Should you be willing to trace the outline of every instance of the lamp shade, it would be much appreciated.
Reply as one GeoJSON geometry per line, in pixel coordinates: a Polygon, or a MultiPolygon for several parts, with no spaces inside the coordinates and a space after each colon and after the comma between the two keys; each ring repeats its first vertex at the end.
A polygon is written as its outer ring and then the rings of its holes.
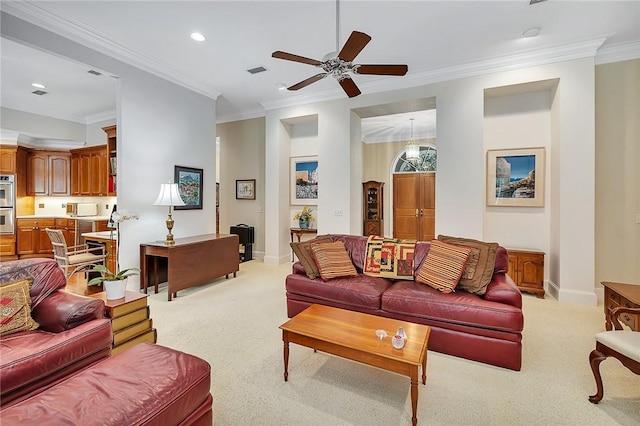
{"type": "Polygon", "coordinates": [[[178,184],[174,183],[161,184],[160,192],[153,205],[168,206],[184,206],[185,204],[181,197],[179,193],[178,184]]]}

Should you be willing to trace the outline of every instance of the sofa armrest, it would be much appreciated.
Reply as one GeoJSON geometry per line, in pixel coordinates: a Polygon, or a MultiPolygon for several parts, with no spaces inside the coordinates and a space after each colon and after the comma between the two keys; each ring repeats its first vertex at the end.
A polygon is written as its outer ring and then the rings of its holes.
{"type": "Polygon", "coordinates": [[[522,309],[522,296],[520,291],[514,281],[504,272],[494,273],[491,281],[487,287],[486,292],[483,297],[486,300],[510,305],[522,309]]]}
{"type": "Polygon", "coordinates": [[[74,328],[79,325],[95,319],[99,319],[103,318],[104,310],[104,302],[100,299],[92,298],[69,293],[65,291],[58,290],[42,301],[32,312],[32,316],[40,325],[40,329],[45,331],[57,333],[74,328]]]}

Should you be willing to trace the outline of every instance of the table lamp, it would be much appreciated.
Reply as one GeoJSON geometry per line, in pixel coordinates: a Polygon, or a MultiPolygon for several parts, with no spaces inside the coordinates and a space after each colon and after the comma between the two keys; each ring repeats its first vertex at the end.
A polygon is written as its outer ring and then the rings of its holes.
{"type": "Polygon", "coordinates": [[[172,218],[172,206],[184,206],[185,204],[179,193],[178,184],[174,183],[169,183],[165,184],[161,184],[160,192],[153,205],[168,206],[169,208],[168,220],[167,218],[166,223],[168,231],[165,242],[165,245],[174,245],[175,243],[172,231],[174,225],[174,221],[172,218]]]}

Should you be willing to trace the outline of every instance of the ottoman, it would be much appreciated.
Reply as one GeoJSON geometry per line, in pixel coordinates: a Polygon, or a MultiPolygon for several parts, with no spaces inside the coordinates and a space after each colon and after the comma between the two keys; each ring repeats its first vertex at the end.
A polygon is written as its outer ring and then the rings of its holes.
{"type": "Polygon", "coordinates": [[[76,374],[46,390],[0,411],[1,424],[42,425],[54,424],[81,425],[211,425],[213,421],[212,408],[212,397],[210,393],[210,365],[205,361],[192,355],[151,343],[142,343],[98,363],[76,374]]]}

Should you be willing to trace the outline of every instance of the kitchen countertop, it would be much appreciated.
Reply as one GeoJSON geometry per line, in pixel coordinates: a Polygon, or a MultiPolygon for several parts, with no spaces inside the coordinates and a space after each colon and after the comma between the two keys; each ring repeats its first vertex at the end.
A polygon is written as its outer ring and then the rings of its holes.
{"type": "Polygon", "coordinates": [[[76,217],[63,214],[41,214],[39,215],[20,215],[15,217],[18,219],[40,219],[38,218],[47,219],[51,218],[56,219],[71,219],[88,221],[92,221],[109,220],[111,216],[90,216],[76,217]]]}
{"type": "Polygon", "coordinates": [[[82,233],[81,236],[89,239],[93,238],[100,239],[112,240],[117,241],[117,232],[105,231],[99,231],[101,232],[96,232],[82,233]]]}

